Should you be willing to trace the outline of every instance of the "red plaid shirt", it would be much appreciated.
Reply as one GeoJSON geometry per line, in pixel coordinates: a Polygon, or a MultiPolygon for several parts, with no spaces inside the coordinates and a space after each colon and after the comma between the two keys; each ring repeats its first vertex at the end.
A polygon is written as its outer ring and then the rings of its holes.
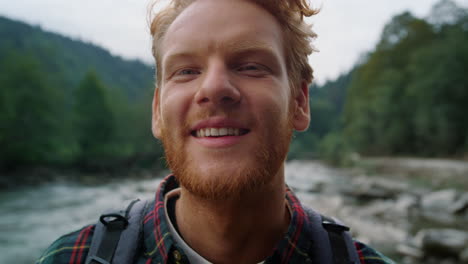
{"type": "MultiPolygon", "coordinates": [[[[170,175],[162,181],[156,193],[155,201],[149,206],[144,219],[143,234],[143,249],[138,256],[136,263],[143,264],[158,263],[189,263],[187,257],[182,250],[176,243],[169,230],[165,215],[164,204],[164,195],[179,186],[174,176],[170,175]]],[[[312,263],[307,253],[310,245],[306,230],[308,227],[307,222],[309,220],[301,204],[294,194],[288,189],[286,193],[286,198],[292,209],[292,216],[289,228],[284,238],[280,240],[270,256],[266,258],[264,264],[275,263],[312,263]]],[[[90,225],[70,234],[63,236],[53,243],[45,253],[37,260],[36,264],[84,264],[88,253],[91,242],[94,229],[94,225],[90,225]]],[[[392,261],[373,249],[357,241],[355,243],[362,264],[380,264],[393,263],[392,261]]]]}

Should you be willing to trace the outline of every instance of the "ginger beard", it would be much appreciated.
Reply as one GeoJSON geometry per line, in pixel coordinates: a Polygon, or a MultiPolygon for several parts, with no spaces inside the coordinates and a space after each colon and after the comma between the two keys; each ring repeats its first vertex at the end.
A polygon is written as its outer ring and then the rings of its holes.
{"type": "MultiPolygon", "coordinates": [[[[184,145],[186,144],[185,140],[180,140],[183,136],[178,137],[163,125],[161,128],[161,140],[164,146],[166,161],[169,167],[181,185],[193,195],[204,199],[215,200],[234,200],[240,198],[246,193],[250,193],[269,184],[278,173],[286,157],[293,132],[292,115],[288,115],[288,119],[278,123],[277,116],[272,114],[269,118],[270,129],[264,129],[267,133],[258,139],[258,145],[255,150],[245,154],[253,161],[240,167],[233,171],[219,171],[215,173],[218,175],[205,175],[210,172],[202,171],[193,160],[185,151],[184,145]]],[[[208,112],[197,117],[197,118],[211,116],[208,112]]],[[[239,162],[235,160],[231,162],[239,162]]]]}

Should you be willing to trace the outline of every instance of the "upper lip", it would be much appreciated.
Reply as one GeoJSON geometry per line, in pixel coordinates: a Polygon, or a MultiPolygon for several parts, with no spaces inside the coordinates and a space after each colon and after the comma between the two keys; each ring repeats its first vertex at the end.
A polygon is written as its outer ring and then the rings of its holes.
{"type": "Polygon", "coordinates": [[[200,129],[207,128],[231,128],[248,129],[245,127],[238,121],[224,117],[212,117],[207,119],[196,122],[193,127],[192,125],[191,131],[196,131],[200,129]]]}

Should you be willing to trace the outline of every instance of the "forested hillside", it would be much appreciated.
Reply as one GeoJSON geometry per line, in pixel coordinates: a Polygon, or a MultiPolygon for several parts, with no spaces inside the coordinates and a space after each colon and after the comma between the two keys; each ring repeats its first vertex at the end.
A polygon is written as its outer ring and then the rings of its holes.
{"type": "Polygon", "coordinates": [[[337,80],[329,82],[322,87],[311,87],[311,103],[312,123],[309,131],[298,135],[293,150],[307,154],[299,156],[308,158],[307,153],[337,161],[353,152],[365,155],[402,155],[448,157],[462,158],[468,156],[468,12],[449,0],[443,0],[434,6],[427,18],[418,18],[407,12],[395,16],[384,28],[378,45],[349,73],[344,75],[337,80]],[[303,140],[308,143],[302,145],[303,140]]]}
{"type": "Polygon", "coordinates": [[[150,86],[153,81],[152,77],[154,73],[153,69],[147,65],[135,60],[131,61],[122,59],[119,57],[113,56],[106,50],[89,43],[71,39],[57,34],[44,31],[39,26],[31,26],[27,24],[0,16],[0,61],[8,60],[12,56],[21,54],[23,56],[31,57],[38,61],[41,70],[53,76],[46,76],[67,91],[72,89],[77,86],[87,72],[91,70],[96,72],[99,77],[107,86],[119,89],[124,94],[132,100],[141,98],[143,94],[142,91],[150,86]]]}
{"type": "Polygon", "coordinates": [[[39,28],[5,18],[0,16],[0,170],[13,170],[20,168],[39,166],[68,166],[87,169],[98,169],[129,165],[135,163],[158,162],[161,155],[161,148],[151,135],[150,128],[150,107],[152,96],[154,69],[138,61],[129,61],[112,55],[107,51],[96,46],[44,31],[39,28]]]}
{"type": "MultiPolygon", "coordinates": [[[[136,166],[151,166],[162,163],[162,148],[150,133],[150,117],[154,69],[140,62],[123,60],[96,46],[44,31],[37,27],[0,17],[0,171],[13,171],[19,168],[33,168],[37,166],[61,167],[97,170],[136,166]]],[[[345,160],[354,153],[365,155],[410,155],[414,156],[467,157],[468,150],[468,12],[449,0],[441,0],[426,18],[419,18],[407,13],[397,15],[384,27],[379,43],[349,72],[321,86],[310,86],[311,124],[308,132],[296,133],[291,145],[289,158],[323,158],[338,162],[345,160]]]]}

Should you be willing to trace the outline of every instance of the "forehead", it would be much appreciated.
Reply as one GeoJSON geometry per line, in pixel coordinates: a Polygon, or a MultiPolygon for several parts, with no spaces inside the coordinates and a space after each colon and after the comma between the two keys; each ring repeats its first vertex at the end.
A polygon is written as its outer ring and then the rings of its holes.
{"type": "Polygon", "coordinates": [[[278,22],[270,13],[259,6],[249,1],[243,0],[197,0],[185,9],[174,21],[168,29],[162,42],[160,49],[163,63],[164,63],[164,58],[173,53],[186,53],[195,52],[199,53],[216,51],[227,52],[237,49],[246,49],[250,47],[257,48],[264,48],[275,51],[279,57],[283,57],[283,40],[281,28],[278,22]]]}

